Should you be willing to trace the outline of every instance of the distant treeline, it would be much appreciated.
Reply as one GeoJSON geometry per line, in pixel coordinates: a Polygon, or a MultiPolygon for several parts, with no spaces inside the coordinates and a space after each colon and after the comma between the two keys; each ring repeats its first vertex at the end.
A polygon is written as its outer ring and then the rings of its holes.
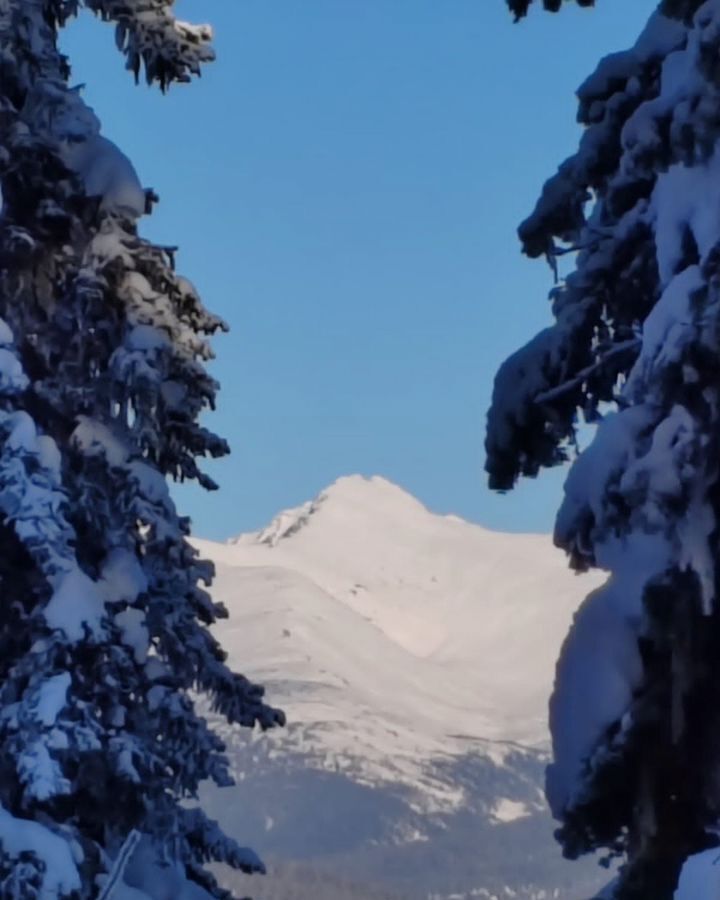
{"type": "Polygon", "coordinates": [[[370,885],[362,885],[339,878],[325,868],[308,863],[285,862],[281,864],[273,864],[268,861],[268,875],[248,877],[224,867],[215,867],[215,873],[223,887],[232,891],[236,897],[250,896],[255,900],[412,900],[408,896],[370,885]]]}

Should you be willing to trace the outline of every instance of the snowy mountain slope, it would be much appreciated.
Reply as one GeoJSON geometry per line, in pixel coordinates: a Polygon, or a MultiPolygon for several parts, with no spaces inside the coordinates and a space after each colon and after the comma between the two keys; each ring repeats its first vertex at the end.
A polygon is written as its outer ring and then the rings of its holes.
{"type": "Polygon", "coordinates": [[[405,867],[409,873],[431,855],[441,869],[444,857],[468,856],[482,829],[496,868],[500,885],[518,889],[508,873],[521,871],[517,860],[500,859],[508,835],[527,849],[526,859],[555,853],[542,793],[542,773],[547,745],[547,704],[558,650],[581,598],[601,581],[597,576],[574,576],[547,536],[496,534],[452,516],[434,515],[401,489],[380,478],[341,478],[312,502],[280,514],[268,527],[225,544],[196,541],[202,554],[214,560],[218,571],[212,594],[227,605],[231,618],[216,627],[233,667],[265,685],[272,702],[286,709],[288,728],[250,739],[241,731],[225,730],[241,785],[242,806],[231,810],[220,791],[211,801],[219,816],[249,841],[253,824],[267,833],[261,851],[302,860],[331,852],[346,876],[405,867]],[[317,797],[333,798],[329,808],[317,803],[317,797]]]}
{"type": "Polygon", "coordinates": [[[281,514],[268,528],[223,545],[198,542],[200,550],[215,561],[218,571],[213,595],[227,604],[232,617],[217,630],[234,666],[265,684],[272,699],[285,705],[291,722],[311,750],[318,743],[339,757],[357,759],[372,775],[417,778],[415,762],[464,750],[469,742],[499,742],[498,754],[506,741],[536,747],[547,743],[547,704],[558,650],[580,599],[600,582],[597,576],[576,577],[546,536],[496,534],[453,517],[436,516],[399,488],[382,479],[342,478],[310,504],[281,514]]]}

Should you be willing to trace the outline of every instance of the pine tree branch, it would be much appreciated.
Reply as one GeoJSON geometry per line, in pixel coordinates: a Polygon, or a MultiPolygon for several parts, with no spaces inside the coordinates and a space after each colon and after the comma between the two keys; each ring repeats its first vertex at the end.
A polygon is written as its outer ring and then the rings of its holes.
{"type": "Polygon", "coordinates": [[[593,374],[603,368],[609,360],[622,353],[640,347],[642,341],[638,338],[632,338],[617,344],[603,356],[594,363],[579,372],[570,380],[536,396],[534,401],[537,405],[547,403],[568,392],[584,382],[593,374]]]}
{"type": "Polygon", "coordinates": [[[141,837],[140,832],[134,828],[128,835],[119,852],[111,871],[103,888],[97,900],[110,900],[122,877],[130,859],[141,837]]]}

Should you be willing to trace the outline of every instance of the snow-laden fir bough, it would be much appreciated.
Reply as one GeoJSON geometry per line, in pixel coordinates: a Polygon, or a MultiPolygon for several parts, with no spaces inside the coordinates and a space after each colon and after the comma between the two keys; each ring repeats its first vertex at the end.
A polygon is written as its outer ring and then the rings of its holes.
{"type": "MultiPolygon", "coordinates": [[[[586,599],[561,652],[550,712],[554,760],[547,773],[547,797],[561,826],[557,834],[568,856],[603,848],[624,858],[624,867],[611,895],[619,900],[671,900],[685,858],[718,844],[720,813],[720,479],[720,0],[665,0],[631,50],[606,57],[579,90],[579,121],[586,127],[578,150],[546,184],[535,210],[519,229],[525,253],[548,259],[557,275],[563,255],[574,261],[573,271],[550,292],[555,322],[503,365],[496,379],[486,444],[491,486],[502,489],[574,454],[579,421],[598,424],[593,440],[570,469],[554,536],[579,571],[594,566],[609,572],[607,584],[586,599]]],[[[519,3],[514,10],[523,15],[530,4],[519,3]]]]}
{"type": "Polygon", "coordinates": [[[192,690],[208,696],[214,710],[232,722],[266,728],[281,722],[282,714],[264,704],[262,689],[230,671],[207,626],[225,613],[205,592],[213,573],[188,544],[189,522],[178,515],[168,493],[167,479],[194,479],[208,489],[215,485],[198,467],[197,457],[224,455],[227,444],[198,423],[201,412],[213,406],[217,386],[202,364],[212,356],[207,339],[224,324],[205,310],[191,283],[175,273],[172,251],[140,238],[136,224],[154,201],[121,151],[102,136],[98,120],[69,82],[70,68],[57,46],[58,31],[82,5],[113,25],[129,70],[162,88],[189,80],[212,55],[209,29],[176,21],[167,0],[0,0],[0,597],[0,897],[97,897],[132,834],[143,835],[120,886],[134,897],[153,897],[159,886],[177,896],[225,896],[203,864],[217,860],[249,872],[263,870],[258,858],[229,839],[190,802],[203,779],[230,782],[222,743],[193,708],[192,690]]]}

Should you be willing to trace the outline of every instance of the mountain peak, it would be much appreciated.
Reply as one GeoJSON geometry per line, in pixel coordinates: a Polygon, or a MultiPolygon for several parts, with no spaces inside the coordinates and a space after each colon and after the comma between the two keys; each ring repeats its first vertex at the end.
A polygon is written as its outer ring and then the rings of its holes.
{"type": "Polygon", "coordinates": [[[356,474],[341,477],[320,493],[317,499],[320,503],[330,502],[347,505],[373,507],[378,510],[385,510],[389,507],[396,508],[404,508],[407,512],[428,514],[428,510],[414,497],[402,487],[379,475],[367,476],[356,474]]]}
{"type": "Polygon", "coordinates": [[[283,510],[263,529],[231,539],[229,544],[260,544],[273,547],[297,534],[312,522],[318,522],[321,513],[331,512],[331,516],[336,527],[352,521],[357,522],[357,518],[398,521],[431,515],[423,505],[402,488],[381,476],[367,476],[356,474],[341,477],[319,493],[315,498],[295,507],[283,510]]]}
{"type": "Polygon", "coordinates": [[[334,495],[379,492],[401,493],[410,496],[407,492],[389,480],[379,475],[368,476],[357,473],[338,478],[321,493],[329,495],[334,495]]]}
{"type": "MultiPolygon", "coordinates": [[[[440,839],[451,858],[476,844],[480,822],[494,861],[503,847],[529,846],[532,829],[549,837],[552,827],[542,805],[541,787],[547,741],[547,705],[558,651],[582,596],[600,584],[602,574],[575,576],[547,535],[500,535],[452,516],[436,515],[386,478],[354,475],[338,479],[308,502],[279,514],[266,529],[239,537],[231,546],[195,541],[201,553],[217,565],[212,597],[227,607],[231,617],[213,627],[233,666],[266,689],[273,702],[286,711],[290,727],[249,742],[229,726],[220,733],[230,747],[234,773],[251,808],[257,807],[247,789],[266,794],[269,781],[278,787],[264,830],[268,855],[286,839],[305,854],[303,834],[326,835],[333,854],[345,857],[353,846],[391,848],[393,861],[405,846],[413,873],[440,839]],[[461,828],[472,832],[468,843],[460,843],[461,828]]],[[[522,868],[517,897],[560,896],[554,889],[529,887],[522,868]]],[[[492,883],[492,896],[505,896],[516,883],[508,873],[492,883]]],[[[227,793],[217,803],[223,815],[249,806],[227,800],[227,793]]],[[[461,894],[491,896],[490,882],[483,870],[476,883],[488,886],[461,894]]],[[[575,874],[563,897],[578,896],[575,874]]],[[[427,896],[428,879],[411,896],[427,896]]],[[[517,868],[517,854],[510,854],[509,873],[517,868]]],[[[549,859],[550,852],[540,849],[536,858],[549,859]]]]}
{"type": "Polygon", "coordinates": [[[215,594],[233,614],[255,624],[232,637],[238,660],[255,657],[259,665],[252,675],[271,689],[277,680],[282,688],[290,667],[298,683],[315,686],[312,700],[291,708],[292,720],[313,732],[335,692],[340,691],[343,724],[333,731],[343,753],[377,772],[387,770],[387,760],[403,757],[407,784],[416,782],[425,760],[455,752],[478,740],[546,745],[546,708],[558,650],[582,594],[598,585],[601,574],[578,580],[546,535],[502,535],[450,516],[436,515],[387,479],[356,476],[339,479],[307,503],[279,514],[266,529],[239,537],[232,545],[202,545],[201,550],[219,566],[215,594]]]}

